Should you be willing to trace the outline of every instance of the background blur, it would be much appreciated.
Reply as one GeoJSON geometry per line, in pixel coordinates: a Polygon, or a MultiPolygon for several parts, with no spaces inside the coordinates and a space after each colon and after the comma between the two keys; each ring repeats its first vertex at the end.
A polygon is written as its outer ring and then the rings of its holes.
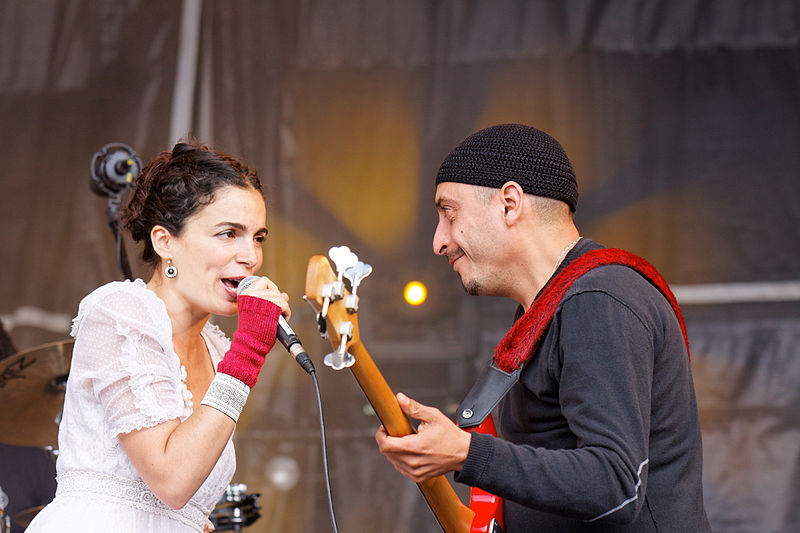
{"type": "MultiPolygon", "coordinates": [[[[583,236],[648,257],[674,287],[686,315],[703,431],[705,500],[714,531],[764,533],[800,530],[800,54],[800,2],[728,0],[550,1],[198,0],[0,0],[0,317],[20,350],[66,338],[80,299],[97,286],[121,277],[106,217],[107,200],[89,191],[90,158],[107,142],[126,142],[145,162],[189,133],[257,167],[268,202],[268,236],[263,271],[292,296],[293,326],[316,361],[325,409],[334,500],[340,532],[433,532],[439,529],[415,485],[398,475],[377,451],[373,438],[377,423],[353,377],[320,364],[330,347],[315,331],[312,310],[301,300],[308,257],[345,244],[375,269],[359,290],[361,337],[392,388],[451,414],[511,322],[512,301],[467,297],[446,262],[432,253],[434,174],[445,154],[467,134],[494,123],[522,121],[559,138],[575,166],[580,190],[576,221],[583,236]],[[429,300],[413,309],[403,301],[402,287],[414,278],[429,285],[429,300]]],[[[322,469],[316,404],[310,379],[278,347],[269,359],[237,431],[239,466],[234,480],[261,494],[262,518],[247,531],[330,532],[322,469]]],[[[147,275],[135,261],[140,250],[127,244],[136,276],[147,275]]],[[[231,334],[235,319],[215,320],[231,334]]]]}

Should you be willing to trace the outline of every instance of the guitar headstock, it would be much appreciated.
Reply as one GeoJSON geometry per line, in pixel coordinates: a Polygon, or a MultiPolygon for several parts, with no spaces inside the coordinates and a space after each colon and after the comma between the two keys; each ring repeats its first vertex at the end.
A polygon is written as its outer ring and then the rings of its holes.
{"type": "Polygon", "coordinates": [[[357,289],[362,279],[368,276],[373,271],[371,266],[359,261],[356,255],[345,246],[330,248],[329,256],[335,266],[331,266],[331,261],[326,257],[319,255],[312,256],[309,261],[307,270],[304,299],[310,304],[317,314],[318,325],[321,333],[330,339],[334,351],[326,356],[324,360],[325,364],[337,370],[351,366],[356,362],[347,349],[350,345],[360,342],[357,323],[358,302],[357,289]],[[350,282],[350,291],[344,283],[345,278],[350,282]]]}
{"type": "MultiPolygon", "coordinates": [[[[356,294],[360,282],[372,272],[372,267],[362,262],[346,247],[335,247],[329,251],[330,260],[322,255],[311,256],[308,264],[304,298],[317,313],[319,329],[327,334],[335,351],[325,356],[325,363],[337,370],[352,366],[351,371],[389,435],[399,438],[416,432],[400,406],[394,393],[385,380],[359,338],[357,317],[358,307],[358,298],[356,294]],[[350,290],[345,286],[344,279],[350,281],[350,290]],[[357,360],[350,352],[357,354],[357,360]]],[[[462,504],[444,476],[439,475],[417,484],[445,533],[485,532],[489,530],[480,522],[477,528],[472,527],[476,513],[462,504]]]]}

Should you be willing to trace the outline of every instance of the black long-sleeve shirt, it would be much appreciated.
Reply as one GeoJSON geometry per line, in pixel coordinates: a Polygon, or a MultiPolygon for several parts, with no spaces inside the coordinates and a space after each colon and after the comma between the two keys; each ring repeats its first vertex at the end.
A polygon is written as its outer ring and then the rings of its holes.
{"type": "MultiPolygon", "coordinates": [[[[675,313],[663,295],[641,275],[622,265],[598,266],[574,282],[559,305],[550,328],[516,384],[499,405],[497,423],[501,439],[474,433],[467,461],[455,480],[483,489],[504,498],[505,533],[540,532],[681,532],[703,533],[711,530],[703,506],[701,478],[702,462],[701,438],[694,389],[685,344],[675,313]]],[[[561,268],[586,251],[601,247],[585,238],[568,255],[561,268]]]]}

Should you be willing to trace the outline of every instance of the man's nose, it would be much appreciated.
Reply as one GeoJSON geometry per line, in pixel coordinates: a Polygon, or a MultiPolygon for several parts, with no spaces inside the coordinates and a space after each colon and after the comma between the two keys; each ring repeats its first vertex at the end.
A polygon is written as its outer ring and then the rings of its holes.
{"type": "Polygon", "coordinates": [[[447,245],[448,235],[446,231],[441,223],[439,223],[436,228],[433,238],[432,244],[433,246],[433,250],[436,255],[442,255],[446,254],[447,249],[447,245]]]}

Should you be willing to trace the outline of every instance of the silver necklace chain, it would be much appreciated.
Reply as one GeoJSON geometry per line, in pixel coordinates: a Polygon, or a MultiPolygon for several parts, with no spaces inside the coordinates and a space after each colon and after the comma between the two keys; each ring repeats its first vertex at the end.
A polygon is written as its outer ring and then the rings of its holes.
{"type": "Polygon", "coordinates": [[[555,272],[562,261],[568,252],[580,241],[582,237],[580,236],[565,247],[559,256],[550,275],[551,278],[555,272]]]}

